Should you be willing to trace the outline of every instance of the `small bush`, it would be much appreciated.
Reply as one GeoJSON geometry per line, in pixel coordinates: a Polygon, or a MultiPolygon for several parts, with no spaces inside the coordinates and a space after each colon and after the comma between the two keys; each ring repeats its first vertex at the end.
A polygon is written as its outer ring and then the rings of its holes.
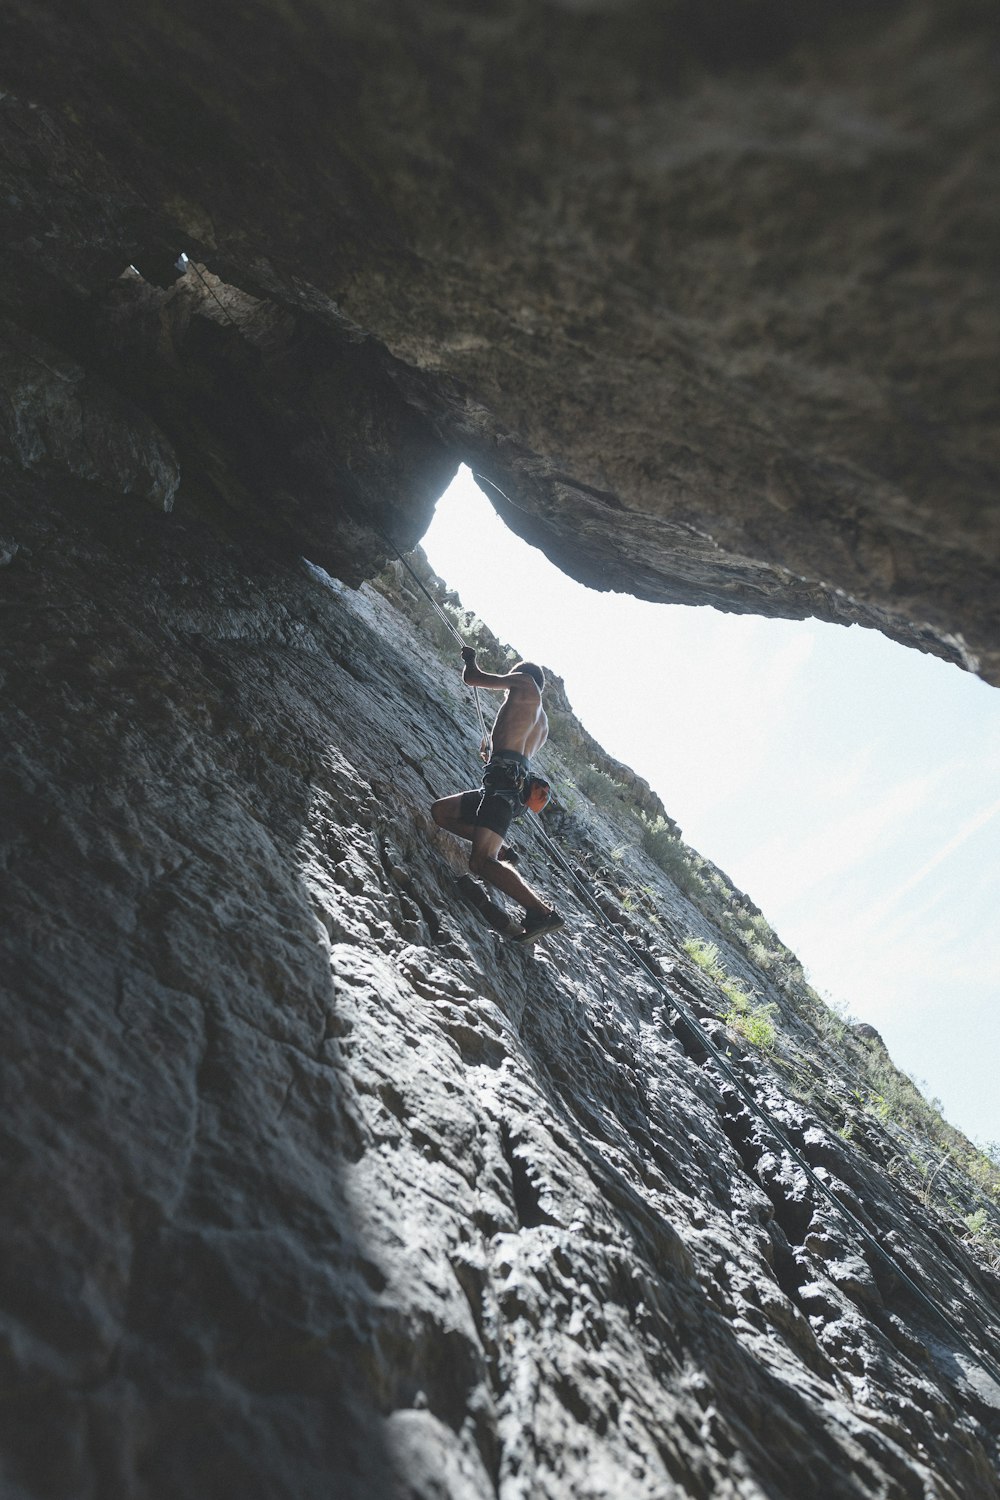
{"type": "Polygon", "coordinates": [[[609,807],[616,802],[620,802],[624,789],[615,779],[591,763],[576,775],[575,784],[579,792],[600,806],[609,807]]]}
{"type": "Polygon", "coordinates": [[[971,1242],[993,1271],[1000,1269],[1000,1239],[989,1224],[987,1212],[983,1207],[974,1212],[964,1215],[964,1222],[968,1232],[966,1239],[971,1242]]]}
{"type": "Polygon", "coordinates": [[[642,843],[645,850],[657,864],[664,858],[673,858],[678,850],[682,847],[680,839],[663,817],[659,816],[653,820],[643,817],[642,821],[643,825],[642,843]]]}
{"type": "Polygon", "coordinates": [[[752,1004],[753,997],[746,989],[742,982],[727,976],[720,983],[720,989],[730,1004],[731,1009],[740,1012],[746,1012],[752,1004]]]}
{"type": "Polygon", "coordinates": [[[680,889],[696,900],[707,899],[708,892],[699,870],[699,862],[693,852],[685,845],[669,822],[661,816],[651,820],[644,815],[640,815],[642,845],[646,852],[680,889]]]}
{"type": "Polygon", "coordinates": [[[579,808],[579,801],[575,783],[565,778],[559,777],[554,784],[554,793],[568,814],[575,815],[579,808]]]}
{"type": "Polygon", "coordinates": [[[759,1004],[741,981],[727,973],[720,961],[718,945],[695,938],[688,938],[683,944],[684,951],[710,979],[715,981],[727,1003],[727,1008],[720,1014],[724,1024],[754,1046],[765,1051],[773,1050],[777,1037],[773,1017],[779,1008],[773,1003],[759,1004]]]}
{"type": "Polygon", "coordinates": [[[694,938],[688,938],[682,945],[684,950],[697,966],[703,970],[709,977],[719,982],[726,978],[726,973],[720,962],[720,953],[717,945],[694,938]]]}
{"type": "Polygon", "coordinates": [[[751,999],[746,1008],[732,1007],[722,1018],[725,1024],[751,1044],[761,1050],[770,1051],[775,1047],[777,1036],[772,1017],[778,1008],[772,1003],[757,1006],[751,999]]]}
{"type": "Polygon", "coordinates": [[[748,955],[753,963],[764,972],[768,972],[774,967],[778,957],[756,938],[750,938],[746,945],[748,955]]]}
{"type": "Polygon", "coordinates": [[[852,1020],[841,1002],[826,1002],[814,992],[810,992],[810,998],[814,1001],[810,1015],[814,1025],[821,1038],[835,1045],[839,1045],[843,1042],[852,1020]]]}
{"type": "Polygon", "coordinates": [[[753,1045],[764,1051],[772,1050],[776,1041],[776,1032],[773,1019],[778,1007],[773,1003],[759,1004],[739,980],[726,976],[720,982],[720,989],[730,1005],[722,1017],[724,1024],[753,1045]]]}

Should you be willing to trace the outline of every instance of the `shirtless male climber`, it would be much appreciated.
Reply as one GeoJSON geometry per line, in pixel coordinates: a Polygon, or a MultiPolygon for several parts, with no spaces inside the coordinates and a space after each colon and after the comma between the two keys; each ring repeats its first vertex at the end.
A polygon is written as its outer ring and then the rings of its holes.
{"type": "Polygon", "coordinates": [[[473,843],[469,863],[470,871],[525,908],[523,938],[529,941],[562,927],[565,920],[527,884],[509,862],[511,852],[503,841],[521,798],[521,790],[528,775],[530,757],[542,747],[548,735],[548,720],[541,703],[545,676],[538,665],[520,661],[507,675],[488,674],[478,668],[474,648],[466,647],[461,650],[464,662],[463,681],[469,685],[506,693],[492,729],[492,753],[483,773],[483,787],[436,800],[430,809],[435,822],[444,829],[473,843]]]}

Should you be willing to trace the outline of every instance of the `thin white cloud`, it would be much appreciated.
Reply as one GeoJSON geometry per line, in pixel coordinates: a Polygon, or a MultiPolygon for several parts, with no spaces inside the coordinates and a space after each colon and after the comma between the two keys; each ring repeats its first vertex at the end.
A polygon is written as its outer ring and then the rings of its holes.
{"type": "Polygon", "coordinates": [[[966,821],[950,839],[939,849],[916,871],[890,894],[869,911],[866,923],[868,927],[875,927],[939,866],[1000,813],[1000,797],[991,804],[981,809],[966,821]]]}
{"type": "Polygon", "coordinates": [[[783,903],[796,901],[829,881],[841,881],[861,868],[875,854],[883,854],[888,841],[902,832],[909,821],[931,800],[939,778],[935,774],[911,777],[887,789],[877,800],[859,808],[843,801],[830,807],[823,822],[812,826],[804,837],[796,840],[788,828],[753,851],[743,863],[752,874],[751,892],[769,890],[783,903]]]}

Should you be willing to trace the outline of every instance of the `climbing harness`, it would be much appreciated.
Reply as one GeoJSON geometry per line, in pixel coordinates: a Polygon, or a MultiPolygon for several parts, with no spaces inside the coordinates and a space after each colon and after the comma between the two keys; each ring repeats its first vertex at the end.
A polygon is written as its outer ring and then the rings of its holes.
{"type": "Polygon", "coordinates": [[[484,788],[489,792],[514,794],[520,799],[527,780],[527,762],[525,757],[514,752],[498,751],[493,754],[483,774],[482,780],[484,788]]]}

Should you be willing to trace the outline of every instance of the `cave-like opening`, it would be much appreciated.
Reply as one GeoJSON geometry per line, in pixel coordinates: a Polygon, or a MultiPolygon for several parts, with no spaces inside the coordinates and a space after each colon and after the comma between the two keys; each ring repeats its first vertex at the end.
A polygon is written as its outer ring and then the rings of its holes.
{"type": "Polygon", "coordinates": [[[993,998],[1000,969],[1000,946],[992,914],[999,869],[1000,697],[977,678],[862,628],[724,614],[711,608],[656,604],[585,589],[506,528],[465,467],[439,502],[423,544],[431,567],[500,638],[562,676],[575,712],[607,751],[648,779],[690,844],[728,873],[804,963],[816,987],[881,1032],[894,1055],[970,1136],[987,1141],[1000,1137],[990,1070],[999,1043],[993,998]]]}

